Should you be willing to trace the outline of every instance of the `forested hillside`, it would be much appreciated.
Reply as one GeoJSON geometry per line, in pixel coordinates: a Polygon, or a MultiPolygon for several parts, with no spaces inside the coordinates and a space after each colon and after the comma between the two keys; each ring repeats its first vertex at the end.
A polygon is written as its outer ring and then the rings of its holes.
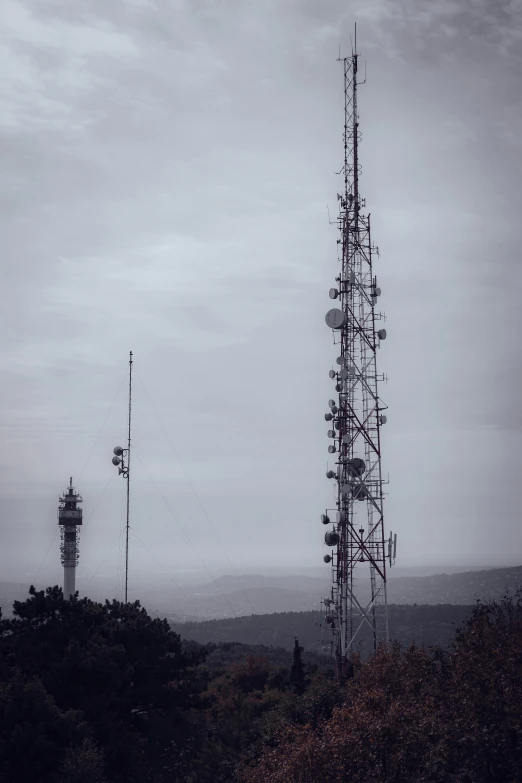
{"type": "MultiPolygon", "coordinates": [[[[324,652],[331,640],[331,633],[325,628],[321,628],[322,616],[320,612],[288,612],[192,623],[175,624],[171,627],[185,639],[192,639],[204,644],[208,642],[240,642],[250,645],[263,645],[292,649],[296,635],[308,651],[324,652]]],[[[424,606],[389,606],[390,637],[405,646],[415,642],[426,646],[433,645],[446,646],[453,637],[455,629],[470,615],[473,607],[448,605],[424,606]]],[[[370,642],[370,629],[362,629],[363,651],[368,651],[370,642]]]]}
{"type": "MultiPolygon", "coordinates": [[[[164,620],[152,619],[138,602],[125,605],[114,601],[101,604],[85,599],[66,601],[57,586],[41,593],[32,589],[28,600],[15,603],[13,617],[0,620],[0,783],[262,783],[390,783],[492,783],[522,780],[522,597],[477,605],[467,616],[448,649],[393,646],[381,649],[366,662],[354,655],[350,677],[337,683],[327,659],[303,648],[303,633],[292,639],[292,650],[226,643],[202,646],[196,641],[183,642],[164,620]]],[[[288,639],[306,615],[253,617],[275,627],[274,637],[288,639]]],[[[441,619],[450,631],[452,607],[433,607],[423,633],[441,619]]],[[[396,629],[413,621],[403,607],[396,607],[396,629]]]]}

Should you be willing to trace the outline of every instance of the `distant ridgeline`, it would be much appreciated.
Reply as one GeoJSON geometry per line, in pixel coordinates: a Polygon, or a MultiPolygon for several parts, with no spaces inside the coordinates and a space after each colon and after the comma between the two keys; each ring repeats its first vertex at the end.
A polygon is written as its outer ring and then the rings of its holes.
{"type": "MultiPolygon", "coordinates": [[[[249,616],[219,620],[170,625],[184,639],[205,643],[238,642],[249,645],[260,645],[292,650],[296,636],[307,651],[324,654],[330,639],[325,629],[321,629],[322,613],[318,612],[291,612],[249,616]],[[321,641],[321,635],[325,641],[325,647],[321,641]]],[[[437,605],[391,605],[389,609],[390,637],[406,646],[414,642],[424,646],[436,645],[445,647],[452,642],[455,631],[471,613],[473,606],[437,605]]],[[[368,653],[371,633],[368,627],[368,633],[363,635],[362,653],[368,653]]]]}

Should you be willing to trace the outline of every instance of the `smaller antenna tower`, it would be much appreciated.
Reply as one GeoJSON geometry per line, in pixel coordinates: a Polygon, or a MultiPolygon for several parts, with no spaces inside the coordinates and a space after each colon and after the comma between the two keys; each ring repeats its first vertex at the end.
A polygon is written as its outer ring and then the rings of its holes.
{"type": "Polygon", "coordinates": [[[68,601],[76,594],[75,582],[76,569],[79,559],[79,528],[82,524],[83,511],[77,504],[84,502],[82,498],[75,490],[72,483],[72,477],[70,477],[70,485],[59,499],[58,514],[58,522],[61,532],[61,562],[64,568],[64,596],[68,601]]]}
{"type": "Polygon", "coordinates": [[[133,355],[132,351],[129,352],[129,381],[128,404],[128,436],[126,449],[120,446],[116,446],[113,450],[113,454],[112,463],[118,467],[118,472],[127,482],[126,513],[126,544],[125,567],[125,603],[128,603],[128,575],[129,553],[129,530],[130,508],[130,460],[131,438],[131,420],[132,398],[132,377],[133,355]]]}

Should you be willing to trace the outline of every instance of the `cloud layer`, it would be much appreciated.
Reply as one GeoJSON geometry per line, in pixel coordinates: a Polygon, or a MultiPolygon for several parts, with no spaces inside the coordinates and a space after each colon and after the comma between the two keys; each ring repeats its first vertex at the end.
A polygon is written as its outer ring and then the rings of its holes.
{"type": "MultiPolygon", "coordinates": [[[[134,444],[138,455],[134,484],[136,530],[171,564],[195,557],[142,465],[194,535],[205,563],[223,556],[148,401],[152,401],[234,563],[320,562],[322,532],[316,521],[328,498],[323,410],[331,391],[327,374],[334,356],[323,318],[336,265],[335,233],[328,223],[327,205],[334,211],[342,133],[342,85],[337,52],[348,53],[355,19],[368,78],[360,93],[363,187],[381,257],[377,266],[390,335],[379,357],[391,383],[381,391],[391,410],[384,438],[384,470],[390,473],[387,525],[399,533],[402,562],[507,560],[520,543],[517,439],[522,422],[518,397],[521,369],[517,313],[520,284],[520,101],[522,6],[521,2],[385,0],[354,2],[198,2],[4,0],[0,60],[5,77],[0,88],[2,268],[0,520],[10,561],[38,562],[54,529],[54,499],[71,473],[81,473],[118,387],[121,391],[81,478],[86,510],[93,507],[110,475],[110,451],[125,436],[125,375],[128,350],[134,350],[137,372],[134,444]]],[[[81,554],[85,569],[93,569],[118,532],[121,487],[114,480],[99,507],[99,540],[81,554]]]]}

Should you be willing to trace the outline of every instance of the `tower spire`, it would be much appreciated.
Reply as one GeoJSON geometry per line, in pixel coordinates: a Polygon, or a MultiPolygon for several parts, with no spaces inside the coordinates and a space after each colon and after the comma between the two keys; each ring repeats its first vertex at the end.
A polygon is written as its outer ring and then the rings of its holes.
{"type": "Polygon", "coordinates": [[[336,398],[329,401],[329,411],[324,418],[334,425],[328,434],[332,441],[328,448],[336,463],[325,474],[335,481],[336,506],[322,515],[322,523],[334,526],[325,533],[325,543],[333,552],[324,556],[324,561],[333,565],[331,595],[324,600],[326,625],[332,630],[337,674],[342,678],[349,669],[351,654],[363,628],[370,627],[374,650],[381,641],[388,641],[386,581],[386,559],[391,566],[392,555],[389,543],[387,551],[384,536],[383,489],[380,428],[386,421],[385,408],[378,391],[377,352],[386,335],[386,329],[376,329],[376,323],[384,316],[375,310],[380,292],[373,272],[373,256],[379,254],[371,239],[370,215],[364,213],[365,203],[360,195],[359,182],[361,170],[359,159],[360,132],[357,99],[359,57],[355,33],[354,48],[350,57],[342,58],[344,77],[344,166],[344,195],[339,197],[338,225],[341,269],[334,288],[330,289],[330,298],[339,300],[339,306],[326,313],[326,323],[332,330],[337,351],[336,368],[329,372],[335,384],[336,398]]]}

